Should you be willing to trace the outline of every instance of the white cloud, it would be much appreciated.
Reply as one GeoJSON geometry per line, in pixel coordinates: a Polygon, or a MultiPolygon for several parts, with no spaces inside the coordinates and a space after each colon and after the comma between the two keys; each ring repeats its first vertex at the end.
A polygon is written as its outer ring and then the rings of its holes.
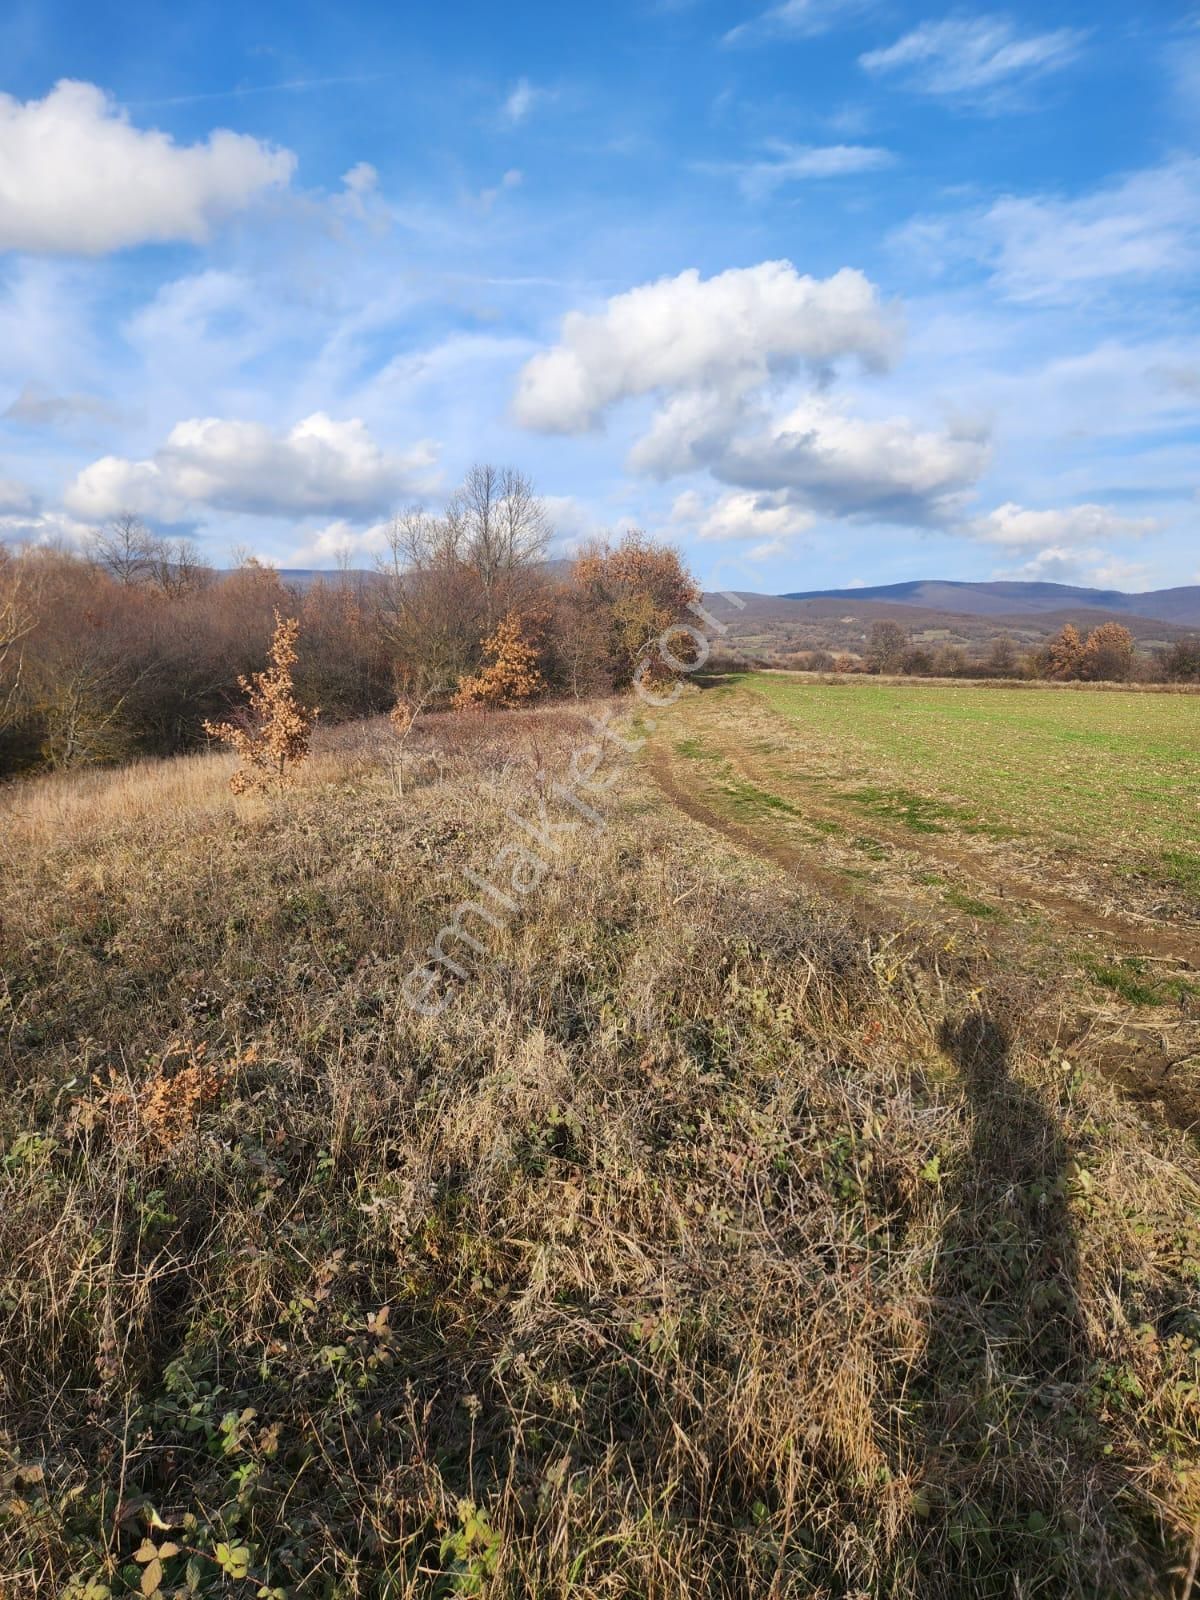
{"type": "Polygon", "coordinates": [[[875,0],[782,0],[748,22],[737,25],[722,37],[725,45],[747,44],[777,36],[813,37],[828,31],[843,19],[872,8],[875,0]]]}
{"type": "Polygon", "coordinates": [[[885,366],[895,347],[896,328],[867,278],[848,268],[823,281],[800,277],[789,262],[775,262],[703,280],[693,271],[616,296],[598,314],[569,314],[558,345],[528,362],[518,378],[517,419],[545,431],[580,432],[599,425],[608,408],[627,398],[655,393],[661,401],[628,457],[630,470],[663,479],[707,470],[719,482],[748,494],[735,503],[744,511],[756,495],[759,511],[811,513],[930,525],[961,515],[961,493],[978,479],[988,459],[988,443],[979,433],[925,431],[903,416],[872,420],[856,417],[822,389],[836,358],[856,354],[865,365],[885,366]],[[783,384],[793,389],[790,409],[774,411],[773,392],[783,384]],[[806,367],[810,393],[795,399],[806,367]]]}
{"type": "Polygon", "coordinates": [[[766,144],[771,156],[757,161],[698,164],[698,170],[735,176],[745,197],[752,200],[767,198],[779,187],[789,182],[830,179],[881,170],[894,164],[895,156],[884,148],[860,145],[799,146],[776,140],[766,144]]]}
{"type": "Polygon", "coordinates": [[[574,551],[589,540],[601,536],[605,527],[592,510],[571,495],[549,495],[541,497],[555,543],[568,551],[574,551]]]}
{"type": "Polygon", "coordinates": [[[853,416],[828,397],[812,395],[758,431],[731,438],[711,463],[713,474],[722,481],[761,490],[786,490],[793,501],[834,517],[854,517],[917,525],[942,523],[958,511],[964,491],[976,482],[989,461],[989,446],[983,437],[922,430],[905,417],[870,419],[853,416]]]}
{"type": "Polygon", "coordinates": [[[1050,197],[1007,197],[993,205],[982,220],[982,231],[993,250],[997,277],[1012,299],[1034,301],[1060,298],[1100,282],[1192,271],[1200,260],[1200,159],[1192,157],[1140,172],[1088,195],[1067,200],[1050,197]]]}
{"type": "Polygon", "coordinates": [[[76,513],[101,518],[129,509],[149,518],[177,522],[198,508],[276,516],[322,513],[351,517],[380,512],[402,494],[414,492],[437,454],[429,444],[418,445],[403,457],[385,454],[359,418],[339,422],[318,411],[281,436],[260,423],[207,418],[179,422],[151,460],[104,457],[84,469],[67,489],[65,504],[76,513]]]}
{"type": "Polygon", "coordinates": [[[1057,510],[1034,510],[1009,502],[965,524],[964,531],[974,539],[1016,550],[1032,547],[1055,547],[1059,550],[1116,538],[1141,538],[1158,531],[1160,525],[1156,519],[1123,517],[1098,504],[1084,504],[1057,510]]]}
{"type": "Polygon", "coordinates": [[[786,541],[808,530],[815,520],[811,513],[788,503],[786,496],[778,494],[764,495],[746,491],[728,491],[712,501],[707,501],[694,489],[677,496],[672,508],[671,523],[692,528],[699,541],[754,540],[767,541],[775,554],[786,548],[786,541]]]}
{"type": "Polygon", "coordinates": [[[923,23],[886,48],[870,51],[859,57],[861,67],[875,75],[897,73],[905,87],[930,95],[966,100],[979,109],[998,109],[1015,86],[1067,66],[1077,56],[1084,37],[1078,30],[1067,28],[1022,36],[1008,17],[976,15],[923,23]]]}
{"type": "Polygon", "coordinates": [[[478,195],[478,203],[484,212],[490,211],[499,197],[504,193],[520,187],[524,180],[524,173],[519,169],[513,168],[504,172],[497,184],[483,189],[478,195]]]}
{"type": "Polygon", "coordinates": [[[0,477],[0,514],[30,512],[34,505],[34,498],[31,492],[23,485],[11,479],[0,477]]]}
{"type": "Polygon", "coordinates": [[[79,521],[59,511],[0,514],[0,543],[80,547],[85,547],[97,531],[94,525],[79,521]]]}
{"type": "Polygon", "coordinates": [[[379,173],[373,165],[361,160],[342,175],[342,189],[331,197],[330,205],[336,216],[360,222],[381,221],[389,215],[379,196],[379,173]]]}
{"type": "Polygon", "coordinates": [[[888,241],[900,258],[934,275],[968,263],[990,268],[995,282],[1010,301],[1034,303],[1076,302],[1081,295],[1132,280],[1188,276],[1200,268],[1200,157],[1180,157],[1161,165],[1128,174],[1086,193],[1065,197],[1049,195],[1004,196],[986,207],[963,212],[914,218],[891,234],[888,241]]]}
{"type": "Polygon", "coordinates": [[[43,100],[24,102],[0,94],[0,250],[100,254],[148,242],[205,240],[215,220],[244,208],[268,190],[288,184],[295,166],[294,154],[226,130],[215,130],[204,143],[181,147],[161,131],[136,129],[122,110],[96,86],[63,79],[43,100]]]}
{"type": "Polygon", "coordinates": [[[1061,546],[1050,546],[1036,553],[1018,567],[996,571],[994,577],[1012,580],[1081,584],[1092,587],[1121,589],[1139,585],[1145,587],[1149,571],[1144,565],[1117,558],[1100,548],[1074,549],[1061,546]]]}
{"type": "Polygon", "coordinates": [[[534,86],[529,79],[523,76],[517,82],[506,97],[502,109],[503,118],[509,125],[516,127],[526,121],[533,111],[538,102],[549,97],[549,91],[534,86]]]}
{"type": "Polygon", "coordinates": [[[363,161],[356,164],[344,174],[342,181],[345,190],[350,193],[362,197],[373,193],[378,187],[379,177],[377,169],[369,163],[363,161]]]}
{"type": "Polygon", "coordinates": [[[553,535],[553,555],[572,556],[591,540],[617,537],[640,526],[638,519],[627,512],[606,516],[601,515],[591,506],[570,495],[545,495],[541,497],[553,535]]]}
{"type": "Polygon", "coordinates": [[[1138,586],[1144,587],[1148,581],[1149,569],[1146,565],[1129,561],[1116,557],[1110,557],[1101,564],[1093,568],[1089,579],[1098,586],[1103,587],[1128,589],[1138,586]]]}
{"type": "Polygon", "coordinates": [[[598,313],[571,312],[564,320],[559,344],[529,361],[519,375],[515,404],[516,418],[525,426],[547,432],[580,433],[596,426],[606,408],[621,400],[666,389],[718,387],[727,394],[745,391],[802,365],[823,366],[850,354],[875,367],[886,365],[895,348],[896,330],[873,285],[859,272],[845,268],[824,281],[800,275],[789,261],[775,261],[702,279],[695,269],[617,295],[598,313]]]}
{"type": "Polygon", "coordinates": [[[325,569],[345,561],[361,566],[370,566],[387,547],[387,522],[378,522],[365,527],[357,526],[345,519],[338,519],[308,535],[302,544],[295,549],[281,565],[294,569],[325,569]]]}
{"type": "Polygon", "coordinates": [[[654,414],[649,428],[630,450],[628,465],[633,471],[664,479],[703,469],[720,456],[738,429],[750,408],[744,395],[737,388],[730,392],[718,387],[686,391],[671,398],[654,414]]]}

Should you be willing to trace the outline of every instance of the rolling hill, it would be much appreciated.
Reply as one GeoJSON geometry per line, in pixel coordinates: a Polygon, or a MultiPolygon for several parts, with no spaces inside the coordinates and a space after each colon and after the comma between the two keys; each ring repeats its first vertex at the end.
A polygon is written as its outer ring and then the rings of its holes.
{"type": "Polygon", "coordinates": [[[1075,614],[1080,611],[1100,611],[1109,615],[1143,617],[1184,627],[1200,627],[1200,584],[1139,593],[1095,589],[1044,582],[998,581],[975,583],[933,579],[874,586],[789,593],[779,598],[800,601],[851,600],[857,603],[872,601],[974,617],[1028,616],[1043,612],[1075,614]]]}

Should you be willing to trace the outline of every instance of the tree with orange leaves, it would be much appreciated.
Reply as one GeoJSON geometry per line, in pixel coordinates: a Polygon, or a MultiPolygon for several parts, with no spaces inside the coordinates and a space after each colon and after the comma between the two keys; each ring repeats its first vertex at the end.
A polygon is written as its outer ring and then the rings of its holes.
{"type": "MultiPolygon", "coordinates": [[[[700,599],[700,591],[674,548],[652,540],[639,531],[631,531],[616,546],[598,542],[585,549],[575,563],[571,577],[585,611],[603,620],[613,687],[628,688],[644,656],[648,663],[648,677],[671,676],[659,653],[650,649],[664,632],[688,616],[688,607],[700,599]]],[[[678,640],[672,650],[679,652],[678,640]]]]}
{"type": "Polygon", "coordinates": [[[234,794],[250,791],[264,792],[285,783],[291,769],[308,759],[312,728],[320,710],[303,706],[296,700],[293,669],[297,659],[298,619],[284,618],[276,610],[274,635],[269,653],[268,670],[238,679],[249,703],[237,719],[221,723],[205,722],[204,727],[209,736],[230,745],[243,763],[229,781],[234,794]]]}
{"type": "Polygon", "coordinates": [[[523,703],[543,692],[546,684],[538,667],[538,650],[525,635],[518,613],[509,612],[484,642],[483,649],[490,660],[477,674],[461,678],[453,703],[456,709],[475,707],[508,707],[523,703]]]}
{"type": "Polygon", "coordinates": [[[1128,628],[1114,620],[1099,625],[1089,633],[1080,660],[1080,677],[1092,681],[1126,681],[1130,676],[1135,648],[1134,637],[1128,628]]]}
{"type": "Polygon", "coordinates": [[[1041,676],[1058,680],[1071,680],[1079,677],[1084,647],[1078,630],[1068,622],[1056,635],[1049,639],[1038,655],[1038,667],[1041,676]]]}

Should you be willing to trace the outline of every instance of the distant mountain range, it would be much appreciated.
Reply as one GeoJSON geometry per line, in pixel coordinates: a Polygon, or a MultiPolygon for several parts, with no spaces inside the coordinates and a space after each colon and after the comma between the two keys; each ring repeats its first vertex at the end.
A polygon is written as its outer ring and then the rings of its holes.
{"type": "MultiPolygon", "coordinates": [[[[778,602],[850,602],[863,609],[862,617],[894,616],[893,607],[964,618],[1001,619],[1010,624],[1048,616],[1085,623],[1122,617],[1170,624],[1173,630],[1200,629],[1200,584],[1138,593],[1071,586],[1047,582],[998,581],[974,582],[928,579],[890,584],[746,596],[756,602],[759,611],[765,602],[779,612],[778,602]],[[1103,612],[1104,618],[1087,615],[1103,612]]],[[[283,569],[279,577],[301,589],[317,581],[336,582],[344,578],[373,580],[377,575],[369,570],[346,573],[308,569],[283,569]]],[[[571,563],[559,559],[545,564],[554,577],[562,577],[571,563]]]]}
{"type": "Polygon", "coordinates": [[[1047,582],[994,581],[973,583],[942,580],[915,580],[894,584],[788,593],[778,598],[799,601],[837,600],[881,602],[967,616],[1028,616],[1041,613],[1101,611],[1111,616],[1115,613],[1170,623],[1178,627],[1200,627],[1200,584],[1139,593],[1077,587],[1047,582]]]}

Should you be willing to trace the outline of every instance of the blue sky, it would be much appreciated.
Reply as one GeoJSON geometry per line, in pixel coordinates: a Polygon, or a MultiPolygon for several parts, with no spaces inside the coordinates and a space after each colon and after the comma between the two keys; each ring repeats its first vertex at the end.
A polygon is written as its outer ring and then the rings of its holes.
{"type": "Polygon", "coordinates": [[[1030,576],[1139,589],[1200,580],[1197,454],[1200,386],[1200,12],[1173,5],[944,6],[872,0],[609,0],[608,5],[126,4],[121,7],[9,0],[0,25],[0,537],[78,540],[122,508],[195,540],[217,565],[244,549],[287,565],[370,564],[390,512],[419,500],[435,506],[473,459],[522,465],[548,499],[563,547],[601,530],[640,525],[680,543],[702,577],[767,590],[942,577],[1030,576]]]}

